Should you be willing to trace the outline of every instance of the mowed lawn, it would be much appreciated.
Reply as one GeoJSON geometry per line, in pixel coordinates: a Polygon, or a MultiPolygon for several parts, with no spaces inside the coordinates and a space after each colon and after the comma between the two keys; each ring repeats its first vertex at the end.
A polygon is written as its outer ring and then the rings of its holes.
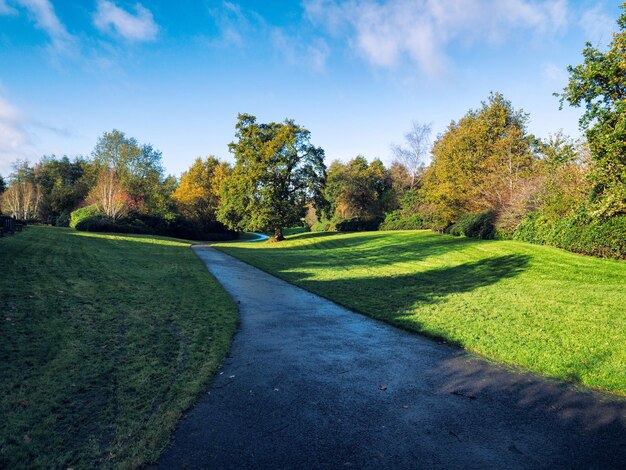
{"type": "Polygon", "coordinates": [[[227,351],[237,323],[236,307],[184,241],[137,236],[90,234],[64,229],[31,226],[21,233],[0,240],[0,468],[130,468],[155,459],[166,445],[178,419],[204,389],[227,351]]]}
{"type": "Polygon", "coordinates": [[[520,365],[533,371],[621,394],[626,394],[626,262],[585,257],[553,248],[511,241],[484,241],[436,234],[429,231],[403,231],[340,234],[312,233],[295,235],[280,243],[223,243],[216,246],[221,250],[286,280],[355,310],[410,330],[447,341],[505,363],[520,365]]]}

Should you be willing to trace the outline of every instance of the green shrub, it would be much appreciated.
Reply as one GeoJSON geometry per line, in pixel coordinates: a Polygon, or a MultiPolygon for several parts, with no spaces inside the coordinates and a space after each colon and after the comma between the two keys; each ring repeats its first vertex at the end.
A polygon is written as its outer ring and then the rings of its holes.
{"type": "Polygon", "coordinates": [[[336,220],[321,219],[314,223],[310,228],[310,232],[319,232],[336,231],[336,220]]]}
{"type": "Polygon", "coordinates": [[[77,223],[75,228],[80,231],[160,235],[193,240],[227,241],[238,237],[237,233],[228,229],[222,224],[218,222],[207,222],[203,224],[198,224],[179,216],[170,221],[156,216],[140,215],[129,218],[115,220],[99,215],[84,218],[77,223]]]}
{"type": "Polygon", "coordinates": [[[68,227],[70,222],[70,212],[68,211],[64,211],[56,218],[55,225],[59,227],[68,227]]]}
{"type": "Polygon", "coordinates": [[[421,215],[416,213],[408,215],[403,214],[400,210],[389,213],[379,227],[379,230],[416,230],[430,228],[429,226],[421,215]]]}
{"type": "Polygon", "coordinates": [[[462,235],[473,238],[488,239],[494,239],[496,235],[496,230],[494,224],[494,213],[490,211],[484,211],[486,212],[467,214],[463,216],[454,224],[445,229],[445,232],[457,236],[461,236],[462,235]]]}
{"type": "Polygon", "coordinates": [[[382,222],[382,218],[378,217],[369,219],[358,218],[346,219],[336,223],[336,231],[341,232],[373,231],[377,231],[382,222]]]}
{"type": "Polygon", "coordinates": [[[77,224],[83,220],[87,218],[103,216],[95,205],[88,205],[90,206],[85,206],[74,211],[70,214],[69,226],[72,228],[76,228],[77,224]]]}
{"type": "Polygon", "coordinates": [[[538,210],[523,220],[513,235],[514,239],[537,244],[542,244],[554,246],[578,253],[607,258],[626,259],[626,215],[615,216],[605,221],[594,220],[589,218],[584,212],[573,213],[561,220],[552,220],[538,210]]]}

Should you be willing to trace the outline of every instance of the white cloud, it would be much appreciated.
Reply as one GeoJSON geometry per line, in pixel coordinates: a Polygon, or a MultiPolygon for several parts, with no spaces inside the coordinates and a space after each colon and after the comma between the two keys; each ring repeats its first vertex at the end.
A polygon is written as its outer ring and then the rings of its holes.
{"type": "Polygon", "coordinates": [[[52,49],[57,53],[68,52],[73,48],[74,40],[73,36],[69,34],[65,27],[56,14],[53,6],[49,0],[15,0],[15,3],[27,10],[29,14],[33,19],[37,27],[48,34],[51,40],[52,49]]]}
{"type": "Polygon", "coordinates": [[[151,41],[155,40],[159,29],[154,20],[152,13],[140,4],[135,4],[135,15],[119,7],[113,2],[106,0],[98,0],[97,12],[94,15],[94,24],[101,32],[108,33],[115,32],[128,41],[143,42],[151,41]]]}
{"type": "Polygon", "coordinates": [[[482,42],[495,45],[505,42],[512,32],[518,31],[533,35],[549,35],[567,26],[568,9],[566,0],[393,0],[382,2],[371,0],[307,0],[304,5],[307,17],[316,24],[320,25],[332,34],[347,37],[348,44],[373,65],[392,69],[407,57],[432,77],[439,75],[448,61],[446,49],[453,42],[468,44],[482,42]]]}
{"type": "Polygon", "coordinates": [[[21,112],[7,101],[4,97],[0,96],[0,173],[5,174],[10,169],[11,165],[15,160],[24,158],[28,156],[27,148],[31,142],[30,137],[25,127],[25,119],[21,112]]]}

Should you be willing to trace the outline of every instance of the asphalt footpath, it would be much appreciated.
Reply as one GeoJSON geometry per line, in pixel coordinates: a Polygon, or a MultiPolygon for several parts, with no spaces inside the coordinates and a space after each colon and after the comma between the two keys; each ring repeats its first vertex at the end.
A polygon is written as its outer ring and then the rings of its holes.
{"type": "Polygon", "coordinates": [[[576,389],[570,385],[496,365],[457,348],[409,333],[353,312],[285,282],[207,246],[195,246],[195,252],[238,304],[241,320],[231,351],[208,390],[182,419],[169,446],[157,464],[158,468],[265,469],[315,469],[334,468],[382,469],[451,468],[581,468],[626,469],[626,400],[615,396],[576,389]]]}

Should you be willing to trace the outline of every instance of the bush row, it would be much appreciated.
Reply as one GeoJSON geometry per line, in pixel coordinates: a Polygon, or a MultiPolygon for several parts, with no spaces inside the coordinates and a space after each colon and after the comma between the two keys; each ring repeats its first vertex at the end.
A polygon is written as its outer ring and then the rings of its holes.
{"type": "Polygon", "coordinates": [[[495,214],[489,211],[478,213],[471,213],[463,216],[454,224],[446,228],[444,232],[452,235],[459,236],[463,235],[467,237],[483,239],[494,239],[496,236],[496,229],[494,224],[495,214]]]}
{"type": "Polygon", "coordinates": [[[315,223],[309,228],[313,232],[333,231],[340,232],[377,231],[383,220],[380,216],[373,218],[361,218],[322,220],[315,223]]]}
{"type": "Polygon", "coordinates": [[[400,211],[395,211],[388,214],[380,225],[379,230],[417,230],[431,228],[422,215],[418,214],[412,214],[408,215],[404,214],[400,211]]]}
{"type": "Polygon", "coordinates": [[[547,217],[543,213],[538,211],[525,218],[513,234],[513,239],[534,243],[554,246],[578,253],[607,258],[626,259],[626,215],[615,216],[605,221],[598,221],[590,220],[585,214],[575,213],[562,219],[552,220],[547,217]]]}
{"type": "Polygon", "coordinates": [[[227,229],[224,225],[218,222],[209,222],[202,224],[195,223],[182,217],[178,216],[170,220],[154,216],[140,215],[114,220],[104,216],[97,211],[93,212],[93,206],[87,206],[72,212],[70,225],[81,231],[159,235],[194,240],[207,240],[218,241],[231,240],[238,237],[238,233],[227,229]]]}

